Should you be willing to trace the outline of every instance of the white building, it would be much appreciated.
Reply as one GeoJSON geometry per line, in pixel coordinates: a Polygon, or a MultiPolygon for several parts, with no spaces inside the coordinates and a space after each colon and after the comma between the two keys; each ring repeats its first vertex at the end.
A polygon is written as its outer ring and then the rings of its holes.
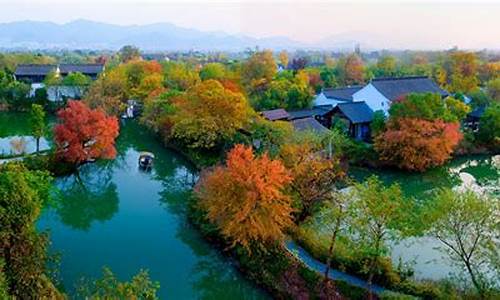
{"type": "Polygon", "coordinates": [[[365,101],[368,106],[374,111],[381,110],[387,115],[391,102],[410,93],[439,93],[443,98],[449,95],[448,92],[442,89],[433,81],[427,77],[418,76],[418,77],[385,78],[373,79],[371,82],[361,89],[352,94],[353,101],[365,101]]]}
{"type": "Polygon", "coordinates": [[[326,88],[321,91],[316,97],[313,102],[315,107],[322,106],[328,106],[335,107],[337,104],[342,103],[349,102],[353,101],[352,95],[356,92],[363,88],[362,86],[347,86],[349,87],[335,88],[326,88]]]}

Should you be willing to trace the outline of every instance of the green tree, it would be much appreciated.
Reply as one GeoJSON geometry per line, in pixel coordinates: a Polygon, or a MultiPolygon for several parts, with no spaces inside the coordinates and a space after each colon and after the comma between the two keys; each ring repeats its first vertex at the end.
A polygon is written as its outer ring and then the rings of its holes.
{"type": "Polygon", "coordinates": [[[476,89],[478,90],[473,91],[467,95],[471,98],[471,102],[470,105],[475,108],[488,105],[491,103],[491,99],[488,94],[484,91],[480,89],[476,89]]]}
{"type": "Polygon", "coordinates": [[[374,75],[377,77],[390,77],[396,75],[396,61],[395,57],[388,55],[384,56],[382,56],[377,62],[375,72],[374,70],[374,75]]]}
{"type": "Polygon", "coordinates": [[[43,205],[49,201],[51,179],[47,172],[35,171],[29,171],[22,164],[12,163],[0,166],[0,250],[0,260],[4,261],[3,271],[8,287],[8,293],[12,296],[21,299],[59,299],[59,294],[46,275],[47,254],[46,250],[48,241],[46,235],[38,233],[35,225],[43,205]]]}
{"type": "Polygon", "coordinates": [[[373,117],[372,123],[370,125],[372,139],[373,138],[377,136],[385,130],[385,126],[386,118],[385,114],[382,110],[378,110],[374,112],[373,117]]]}
{"type": "Polygon", "coordinates": [[[42,106],[37,104],[32,104],[31,111],[30,109],[29,121],[31,129],[32,136],[36,139],[36,152],[40,151],[39,150],[39,146],[40,138],[44,136],[46,130],[45,117],[45,113],[42,106]]]}
{"type": "Polygon", "coordinates": [[[277,72],[277,65],[273,57],[273,53],[267,49],[266,51],[256,52],[246,61],[243,63],[241,73],[242,78],[242,82],[245,87],[250,94],[257,93],[271,81],[277,72]]]}
{"type": "Polygon", "coordinates": [[[143,112],[142,112],[140,121],[149,128],[165,137],[169,136],[172,125],[172,117],[176,110],[175,108],[174,101],[176,97],[180,97],[183,93],[176,90],[172,90],[163,93],[152,99],[147,99],[144,104],[143,112]]]}
{"type": "Polygon", "coordinates": [[[46,75],[44,80],[43,82],[45,86],[56,86],[61,85],[62,81],[62,80],[59,74],[55,71],[51,71],[46,75]]]}
{"type": "Polygon", "coordinates": [[[46,107],[48,104],[48,95],[47,90],[44,86],[43,88],[39,88],[35,90],[34,100],[33,98],[34,103],[38,104],[44,107],[46,107]]]}
{"type": "Polygon", "coordinates": [[[320,213],[324,221],[327,230],[331,231],[331,236],[326,259],[326,266],[324,274],[324,283],[328,282],[330,267],[331,269],[331,261],[334,256],[336,243],[338,238],[344,229],[347,227],[350,216],[349,197],[345,194],[332,191],[332,196],[328,202],[323,206],[320,213]]]}
{"type": "Polygon", "coordinates": [[[204,65],[200,71],[200,75],[201,80],[205,80],[212,79],[219,80],[224,78],[226,74],[225,66],[220,63],[209,63],[205,65],[204,65]]]}
{"type": "Polygon", "coordinates": [[[366,269],[368,276],[368,283],[370,287],[370,300],[372,297],[371,286],[375,273],[378,268],[380,257],[388,252],[388,248],[387,241],[396,240],[400,237],[396,230],[407,215],[406,203],[401,190],[398,184],[394,184],[388,187],[384,186],[382,182],[375,176],[371,176],[364,183],[355,184],[351,197],[354,199],[353,207],[354,211],[351,223],[357,237],[363,246],[363,249],[369,258],[369,261],[366,269]]]}
{"type": "Polygon", "coordinates": [[[500,104],[496,103],[491,105],[487,108],[486,108],[484,113],[480,120],[478,135],[478,139],[486,145],[488,145],[494,149],[500,149],[500,104]]]}
{"type": "Polygon", "coordinates": [[[311,106],[313,98],[313,93],[311,88],[309,87],[308,82],[307,74],[300,70],[294,77],[291,72],[280,76],[274,80],[270,82],[265,92],[259,97],[254,105],[259,110],[266,110],[280,108],[284,108],[290,110],[294,110],[306,108],[311,106]],[[293,77],[288,77],[289,75],[293,77]]]}
{"type": "Polygon", "coordinates": [[[169,62],[162,65],[165,79],[165,83],[166,87],[180,91],[185,91],[191,87],[195,86],[196,84],[200,82],[200,78],[197,72],[185,63],[177,62],[169,62]]]}
{"type": "Polygon", "coordinates": [[[8,84],[7,89],[7,96],[8,94],[7,102],[10,107],[14,110],[23,110],[29,107],[30,103],[29,94],[31,88],[28,84],[21,82],[17,81],[13,81],[8,84]]]}
{"type": "Polygon", "coordinates": [[[136,47],[131,45],[125,45],[127,46],[123,46],[119,51],[119,55],[122,62],[126,62],[125,63],[130,61],[139,59],[141,57],[139,48],[136,47]]]}
{"type": "Polygon", "coordinates": [[[128,282],[122,282],[118,280],[113,272],[108,267],[103,267],[103,277],[92,282],[82,282],[78,288],[78,294],[86,299],[93,300],[109,300],[113,299],[120,300],[130,299],[145,300],[158,300],[157,292],[160,287],[159,282],[152,282],[149,276],[148,271],[142,270],[137,274],[128,282]]]}
{"type": "Polygon", "coordinates": [[[472,191],[454,191],[450,189],[442,189],[436,193],[431,204],[427,209],[426,214],[430,226],[429,233],[442,243],[442,251],[447,254],[450,259],[467,273],[481,297],[485,297],[489,290],[494,284],[494,280],[500,277],[500,269],[498,263],[498,251],[500,244],[498,237],[500,233],[500,221],[498,217],[500,207],[498,199],[481,196],[472,191]],[[491,260],[492,257],[496,257],[497,261],[491,260]]]}
{"type": "Polygon", "coordinates": [[[493,100],[500,103],[500,77],[496,78],[489,81],[488,80],[487,86],[487,90],[489,97],[493,100]]]}
{"type": "Polygon", "coordinates": [[[454,92],[458,92],[467,93],[477,88],[479,81],[478,76],[478,61],[475,53],[459,51],[451,54],[451,77],[450,90],[454,92]]]}
{"type": "Polygon", "coordinates": [[[412,118],[430,121],[438,120],[439,119],[448,122],[454,122],[459,121],[465,117],[469,109],[464,103],[457,99],[450,98],[445,101],[442,100],[440,95],[438,94],[427,93],[419,94],[414,93],[393,102],[389,110],[390,119],[412,118]]]}
{"type": "Polygon", "coordinates": [[[62,84],[64,85],[71,86],[79,86],[81,87],[90,85],[92,81],[90,77],[83,74],[79,72],[74,72],[69,74],[62,80],[62,84]]]}

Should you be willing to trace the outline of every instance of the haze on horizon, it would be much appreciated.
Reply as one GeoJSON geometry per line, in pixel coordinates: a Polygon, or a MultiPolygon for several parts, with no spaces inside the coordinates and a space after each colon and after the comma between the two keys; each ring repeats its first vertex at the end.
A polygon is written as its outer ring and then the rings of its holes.
{"type": "Polygon", "coordinates": [[[284,36],[300,42],[312,43],[334,36],[362,35],[370,38],[387,41],[387,48],[426,49],[445,49],[456,46],[466,49],[500,49],[500,2],[496,1],[473,2],[433,1],[420,2],[403,0],[395,1],[355,1],[350,3],[335,1],[328,2],[284,1],[268,2],[259,0],[253,1],[191,1],[181,2],[175,1],[145,0],[141,1],[127,0],[120,2],[116,0],[85,1],[81,0],[67,1],[0,0],[0,23],[28,20],[65,23],[79,19],[83,19],[121,25],[144,24],[167,22],[178,26],[206,31],[220,31],[233,34],[243,34],[254,37],[284,36]]]}

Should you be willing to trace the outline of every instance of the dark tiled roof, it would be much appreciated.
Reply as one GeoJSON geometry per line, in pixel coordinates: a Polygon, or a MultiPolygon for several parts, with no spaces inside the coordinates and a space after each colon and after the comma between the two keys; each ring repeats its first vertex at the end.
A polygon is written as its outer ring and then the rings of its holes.
{"type": "Polygon", "coordinates": [[[292,124],[295,130],[300,131],[312,131],[318,133],[323,133],[328,132],[328,129],[322,125],[315,119],[311,117],[308,118],[298,119],[291,121],[292,124]]]}
{"type": "MultiPolygon", "coordinates": [[[[36,76],[34,75],[45,76],[50,72],[56,69],[57,65],[28,64],[21,64],[16,67],[15,75],[20,76],[36,76]]],[[[102,72],[104,68],[104,64],[59,64],[59,69],[62,74],[66,74],[72,72],[79,72],[85,74],[98,74],[102,72]]]]}
{"type": "Polygon", "coordinates": [[[335,109],[341,111],[353,124],[371,122],[373,118],[373,111],[369,107],[364,101],[356,101],[358,102],[341,103],[337,105],[335,109]]]}
{"type": "Polygon", "coordinates": [[[102,72],[104,68],[104,64],[61,64],[59,67],[60,71],[62,74],[66,74],[72,72],[79,72],[85,74],[98,74],[102,72]]]}
{"type": "Polygon", "coordinates": [[[427,77],[423,76],[416,76],[412,77],[388,78],[382,78],[374,79],[370,82],[374,87],[388,99],[392,101],[402,96],[412,93],[437,93],[443,96],[447,96],[448,92],[442,89],[433,81],[427,77]]]}
{"type": "Polygon", "coordinates": [[[322,116],[331,111],[333,107],[329,106],[320,106],[312,109],[308,109],[288,112],[290,121],[291,120],[300,119],[310,117],[318,116],[322,116]]]}
{"type": "Polygon", "coordinates": [[[323,93],[327,98],[345,101],[352,101],[352,95],[356,92],[360,90],[363,86],[362,86],[356,85],[358,86],[353,86],[338,88],[327,88],[323,89],[323,93]]]}
{"type": "Polygon", "coordinates": [[[51,72],[55,70],[56,66],[57,65],[52,65],[32,64],[21,64],[17,66],[15,73],[16,76],[44,76],[51,72]]]}
{"type": "Polygon", "coordinates": [[[469,113],[468,116],[474,118],[481,118],[483,115],[485,111],[486,107],[485,106],[482,106],[478,107],[469,113]]]}
{"type": "Polygon", "coordinates": [[[283,109],[274,109],[276,110],[261,111],[262,115],[267,119],[271,121],[287,119],[289,118],[289,114],[283,109]]]}

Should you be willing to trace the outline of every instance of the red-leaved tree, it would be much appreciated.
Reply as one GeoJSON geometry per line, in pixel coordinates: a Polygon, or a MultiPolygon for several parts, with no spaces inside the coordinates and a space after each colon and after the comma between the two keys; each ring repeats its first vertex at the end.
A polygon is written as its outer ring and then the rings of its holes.
{"type": "Polygon", "coordinates": [[[69,101],[68,106],[57,113],[60,122],[54,127],[54,133],[58,156],[68,162],[79,164],[88,160],[98,158],[113,159],[116,155],[115,140],[119,132],[119,125],[116,117],[108,116],[100,109],[90,109],[87,105],[80,101],[69,101]]]}
{"type": "Polygon", "coordinates": [[[404,169],[415,171],[423,171],[428,168],[441,165],[449,158],[456,146],[462,138],[459,122],[447,123],[439,119],[431,121],[427,120],[412,118],[401,118],[388,122],[386,131],[376,137],[375,142],[375,147],[379,155],[381,160],[397,166],[404,169]]]}

